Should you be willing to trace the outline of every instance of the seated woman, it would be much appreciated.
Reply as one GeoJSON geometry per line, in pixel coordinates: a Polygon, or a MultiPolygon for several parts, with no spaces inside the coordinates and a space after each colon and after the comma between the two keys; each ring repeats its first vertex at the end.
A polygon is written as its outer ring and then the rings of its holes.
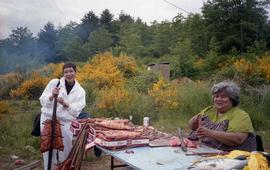
{"type": "Polygon", "coordinates": [[[256,139],[254,134],[254,130],[249,114],[237,107],[239,103],[239,98],[240,88],[236,84],[232,82],[225,81],[214,85],[211,90],[213,97],[213,106],[210,106],[201,111],[200,113],[191,118],[189,122],[189,126],[193,131],[191,138],[195,137],[199,138],[201,142],[209,146],[219,149],[227,151],[235,150],[236,149],[241,150],[252,151],[256,150],[256,139]]]}

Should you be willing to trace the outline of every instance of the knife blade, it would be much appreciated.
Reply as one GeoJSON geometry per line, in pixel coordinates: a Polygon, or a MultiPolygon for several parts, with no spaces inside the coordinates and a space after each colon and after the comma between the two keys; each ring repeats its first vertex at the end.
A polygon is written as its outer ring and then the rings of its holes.
{"type": "Polygon", "coordinates": [[[180,128],[178,128],[178,135],[181,143],[181,147],[182,151],[187,152],[187,147],[184,141],[183,134],[182,133],[182,129],[180,128]]]}

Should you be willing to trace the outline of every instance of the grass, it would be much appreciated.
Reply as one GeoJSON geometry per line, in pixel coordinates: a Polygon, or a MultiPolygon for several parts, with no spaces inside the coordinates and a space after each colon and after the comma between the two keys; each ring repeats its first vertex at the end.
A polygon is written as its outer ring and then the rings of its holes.
{"type": "MultiPolygon", "coordinates": [[[[177,87],[177,99],[179,103],[176,108],[159,107],[155,106],[154,102],[144,95],[139,95],[135,96],[133,102],[129,105],[116,107],[116,110],[121,111],[125,110],[127,111],[120,114],[127,117],[133,115],[133,123],[140,125],[142,122],[144,116],[150,117],[150,124],[162,131],[176,134],[176,129],[179,127],[184,128],[186,133],[190,132],[187,127],[188,120],[208,105],[211,105],[211,97],[209,93],[209,88],[207,84],[194,83],[177,87]]],[[[0,160],[10,160],[10,155],[15,155],[28,160],[39,159],[41,158],[41,154],[39,150],[39,138],[33,137],[30,134],[32,128],[34,116],[40,111],[40,105],[38,101],[20,100],[10,100],[5,102],[7,102],[9,106],[8,112],[0,113],[0,160]]],[[[250,114],[258,134],[261,135],[263,140],[266,151],[270,152],[270,134],[269,117],[266,113],[269,107],[270,95],[268,94],[260,98],[256,98],[251,95],[244,94],[241,98],[241,108],[249,112],[250,114]]],[[[102,112],[98,114],[98,110],[93,109],[94,117],[100,117],[102,112]]]]}
{"type": "Polygon", "coordinates": [[[0,159],[6,159],[12,155],[20,156],[20,158],[35,159],[40,158],[41,155],[39,151],[39,145],[38,138],[30,136],[30,132],[31,132],[34,115],[40,111],[39,105],[37,101],[29,101],[26,100],[22,101],[9,101],[10,106],[9,113],[2,115],[2,119],[0,121],[0,134],[1,132],[0,141],[0,159]]]}

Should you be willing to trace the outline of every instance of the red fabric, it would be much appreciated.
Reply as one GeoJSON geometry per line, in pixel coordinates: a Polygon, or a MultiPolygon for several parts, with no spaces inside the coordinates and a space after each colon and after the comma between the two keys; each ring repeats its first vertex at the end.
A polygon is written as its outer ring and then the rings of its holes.
{"type": "MultiPolygon", "coordinates": [[[[51,146],[51,129],[52,131],[51,124],[51,120],[46,120],[44,123],[44,127],[41,133],[40,147],[40,151],[43,153],[49,150],[51,146]]],[[[53,149],[57,149],[61,151],[65,150],[64,149],[63,140],[61,129],[61,125],[59,121],[57,120],[56,122],[54,136],[54,140],[55,138],[53,145],[53,149]]]]}

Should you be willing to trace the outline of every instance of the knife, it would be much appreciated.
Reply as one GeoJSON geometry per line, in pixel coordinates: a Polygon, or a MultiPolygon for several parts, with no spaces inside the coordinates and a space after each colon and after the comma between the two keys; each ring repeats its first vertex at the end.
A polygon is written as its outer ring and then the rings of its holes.
{"type": "Polygon", "coordinates": [[[184,141],[183,134],[182,133],[182,129],[180,128],[178,128],[178,135],[181,143],[181,147],[182,151],[187,152],[187,147],[184,141]]]}

